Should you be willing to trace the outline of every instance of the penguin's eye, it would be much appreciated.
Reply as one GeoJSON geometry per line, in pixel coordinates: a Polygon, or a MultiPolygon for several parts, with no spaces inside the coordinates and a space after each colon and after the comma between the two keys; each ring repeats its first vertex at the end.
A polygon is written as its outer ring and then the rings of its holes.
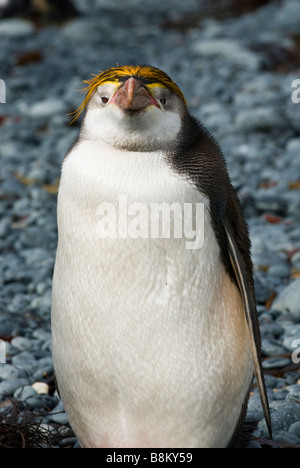
{"type": "Polygon", "coordinates": [[[166,104],[166,99],[165,98],[161,98],[160,101],[163,106],[167,105],[166,104]]]}
{"type": "Polygon", "coordinates": [[[107,97],[102,97],[101,99],[104,104],[107,104],[109,100],[107,97]]]}

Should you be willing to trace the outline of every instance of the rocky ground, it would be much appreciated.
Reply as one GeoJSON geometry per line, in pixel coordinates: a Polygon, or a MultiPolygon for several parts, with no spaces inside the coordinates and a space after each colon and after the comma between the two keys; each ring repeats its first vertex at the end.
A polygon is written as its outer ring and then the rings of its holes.
{"type": "Polygon", "coordinates": [[[262,334],[263,361],[273,421],[274,441],[269,441],[257,391],[254,386],[250,399],[248,417],[260,421],[250,446],[254,448],[270,446],[287,447],[300,446],[300,106],[295,80],[300,78],[300,15],[299,0],[265,1],[260,8],[246,8],[251,2],[245,2],[243,11],[231,9],[229,13],[224,3],[191,0],[108,1],[78,0],[76,4],[82,15],[67,22],[33,22],[19,17],[0,20],[0,78],[6,83],[6,103],[0,103],[1,159],[0,176],[0,351],[5,342],[6,364],[0,364],[0,446],[11,445],[9,435],[15,434],[14,445],[26,445],[19,422],[29,421],[31,429],[39,425],[45,437],[40,439],[41,446],[71,447],[74,442],[62,405],[54,389],[50,326],[51,283],[57,238],[56,225],[56,195],[63,155],[78,134],[78,126],[69,126],[69,115],[82,101],[82,80],[99,71],[118,64],[147,63],[160,67],[172,76],[184,92],[192,113],[214,133],[223,148],[233,182],[239,193],[251,230],[258,307],[262,334]],[[46,386],[32,385],[42,381],[46,386]]]}

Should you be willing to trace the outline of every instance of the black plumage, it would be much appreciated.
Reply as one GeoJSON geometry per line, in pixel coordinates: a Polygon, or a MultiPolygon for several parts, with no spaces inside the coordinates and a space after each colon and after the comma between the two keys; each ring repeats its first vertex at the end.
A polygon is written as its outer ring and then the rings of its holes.
{"type": "MultiPolygon", "coordinates": [[[[255,372],[265,417],[270,435],[272,434],[270,414],[261,361],[261,341],[256,303],[252,261],[251,256],[251,245],[247,223],[243,215],[242,208],[234,188],[231,183],[223,153],[212,135],[194,118],[186,111],[184,117],[181,131],[173,145],[169,150],[168,155],[169,162],[174,170],[190,179],[197,189],[209,198],[211,221],[220,250],[221,260],[232,280],[238,286],[243,300],[245,315],[250,335],[252,356],[255,372]]],[[[236,440],[240,437],[246,414],[247,396],[238,426],[234,434],[234,439],[230,445],[236,445],[236,440]]]]}

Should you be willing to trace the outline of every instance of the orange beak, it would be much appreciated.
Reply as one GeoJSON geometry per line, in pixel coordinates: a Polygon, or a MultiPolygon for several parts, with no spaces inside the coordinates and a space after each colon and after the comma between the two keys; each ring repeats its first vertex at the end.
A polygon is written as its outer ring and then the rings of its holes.
{"type": "Polygon", "coordinates": [[[116,93],[112,98],[111,103],[114,103],[123,110],[127,111],[140,111],[146,108],[151,105],[155,105],[156,107],[161,108],[157,102],[150,92],[143,86],[139,80],[133,77],[129,77],[124,84],[116,93]]]}

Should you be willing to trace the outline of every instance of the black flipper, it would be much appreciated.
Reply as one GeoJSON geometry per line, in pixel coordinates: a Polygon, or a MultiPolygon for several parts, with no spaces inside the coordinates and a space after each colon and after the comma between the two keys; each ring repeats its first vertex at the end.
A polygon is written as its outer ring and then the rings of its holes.
{"type": "Polygon", "coordinates": [[[266,422],[271,439],[272,435],[271,419],[268,400],[264,378],[260,354],[261,346],[255,299],[251,290],[249,287],[243,259],[237,246],[231,225],[227,218],[224,222],[229,255],[231,262],[244,304],[244,309],[250,335],[252,356],[254,365],[255,374],[260,394],[260,396],[266,422]]]}

